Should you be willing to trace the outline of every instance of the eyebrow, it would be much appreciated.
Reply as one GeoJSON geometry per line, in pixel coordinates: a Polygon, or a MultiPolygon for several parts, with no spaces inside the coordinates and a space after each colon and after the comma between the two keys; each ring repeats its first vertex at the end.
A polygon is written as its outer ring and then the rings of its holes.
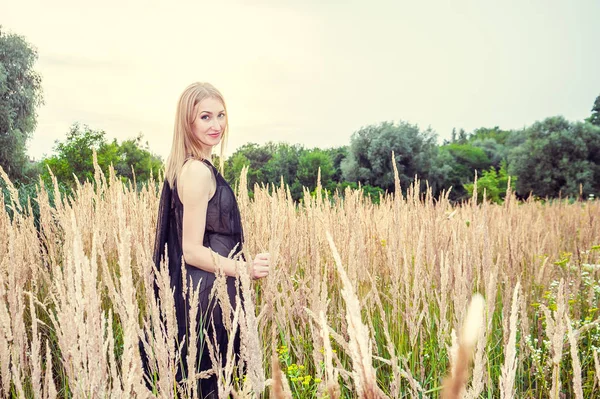
{"type": "MultiPolygon", "coordinates": [[[[208,114],[212,114],[212,112],[210,111],[206,111],[202,110],[204,111],[200,111],[200,114],[206,113],[208,114]]],[[[223,113],[225,112],[224,108],[223,110],[219,111],[219,113],[223,113]]]]}

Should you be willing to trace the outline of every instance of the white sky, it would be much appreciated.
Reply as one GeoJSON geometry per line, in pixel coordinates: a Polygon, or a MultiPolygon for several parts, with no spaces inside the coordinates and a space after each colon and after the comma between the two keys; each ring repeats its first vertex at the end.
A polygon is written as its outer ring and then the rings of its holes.
{"type": "Polygon", "coordinates": [[[38,127],[29,145],[29,154],[37,159],[52,152],[55,139],[63,140],[71,124],[78,122],[106,131],[108,138],[128,139],[142,132],[152,151],[166,158],[170,149],[176,100],[183,89],[194,81],[209,81],[222,91],[228,104],[230,135],[228,155],[245,142],[283,141],[321,148],[349,144],[351,134],[363,126],[387,120],[403,120],[436,130],[441,139],[449,137],[452,126],[470,131],[478,127],[519,128],[552,115],[563,115],[572,121],[589,117],[594,100],[600,93],[600,0],[556,1],[390,1],[294,0],[209,1],[105,0],[93,3],[79,0],[30,1],[0,0],[0,22],[5,30],[25,36],[40,51],[36,69],[42,74],[45,104],[39,111],[38,127]]]}

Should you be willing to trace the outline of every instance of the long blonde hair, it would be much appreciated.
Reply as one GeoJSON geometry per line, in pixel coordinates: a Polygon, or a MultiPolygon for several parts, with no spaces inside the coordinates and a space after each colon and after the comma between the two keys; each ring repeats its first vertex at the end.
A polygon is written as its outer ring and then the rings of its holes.
{"type": "Polygon", "coordinates": [[[204,159],[202,152],[202,145],[192,132],[192,126],[197,116],[195,107],[203,100],[207,98],[214,98],[218,100],[223,104],[227,121],[225,127],[220,145],[220,167],[223,172],[223,165],[224,155],[228,133],[228,119],[226,105],[222,95],[215,87],[208,83],[202,82],[197,82],[188,86],[181,95],[179,99],[176,112],[173,136],[172,148],[166,164],[165,177],[171,186],[173,186],[185,162],[186,158],[190,156],[200,160],[204,159]]]}

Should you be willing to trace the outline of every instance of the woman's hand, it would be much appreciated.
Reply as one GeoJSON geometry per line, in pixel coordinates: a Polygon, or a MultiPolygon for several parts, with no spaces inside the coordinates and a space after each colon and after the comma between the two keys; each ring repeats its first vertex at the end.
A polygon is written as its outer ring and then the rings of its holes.
{"type": "Polygon", "coordinates": [[[261,253],[256,255],[256,256],[249,268],[250,275],[252,279],[259,279],[268,276],[270,269],[270,253],[261,253]]]}

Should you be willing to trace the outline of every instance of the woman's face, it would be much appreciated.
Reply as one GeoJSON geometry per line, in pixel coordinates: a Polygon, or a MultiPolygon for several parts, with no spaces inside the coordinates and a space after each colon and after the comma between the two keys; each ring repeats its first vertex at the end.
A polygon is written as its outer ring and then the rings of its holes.
{"type": "Polygon", "coordinates": [[[197,139],[201,142],[203,146],[212,147],[219,143],[224,133],[227,123],[227,117],[225,114],[225,108],[219,99],[209,97],[201,101],[196,107],[196,116],[192,126],[192,132],[197,139]]]}

